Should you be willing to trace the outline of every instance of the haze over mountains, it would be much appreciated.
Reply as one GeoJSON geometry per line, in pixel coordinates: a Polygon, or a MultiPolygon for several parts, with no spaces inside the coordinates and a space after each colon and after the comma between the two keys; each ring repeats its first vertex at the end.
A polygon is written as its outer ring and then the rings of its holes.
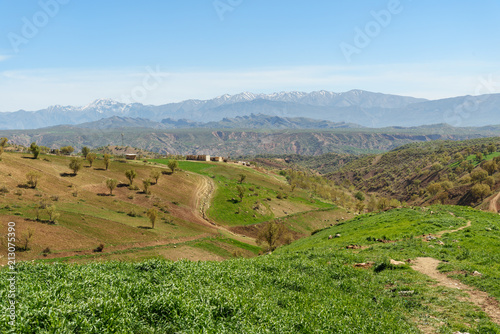
{"type": "Polygon", "coordinates": [[[157,106],[145,105],[138,103],[126,104],[107,99],[100,99],[82,107],[57,105],[36,111],[0,112],[0,129],[33,129],[64,124],[73,125],[97,121],[116,116],[129,126],[163,128],[215,127],[280,128],[300,128],[304,120],[291,118],[308,118],[306,128],[316,127],[320,128],[353,127],[362,126],[366,127],[417,126],[443,123],[463,127],[482,126],[500,123],[500,94],[476,96],[467,96],[430,101],[424,99],[354,90],[343,93],[320,91],[310,93],[296,92],[287,92],[268,94],[243,93],[235,95],[225,95],[209,100],[191,100],[157,106]],[[277,116],[274,120],[262,115],[277,116]]]}

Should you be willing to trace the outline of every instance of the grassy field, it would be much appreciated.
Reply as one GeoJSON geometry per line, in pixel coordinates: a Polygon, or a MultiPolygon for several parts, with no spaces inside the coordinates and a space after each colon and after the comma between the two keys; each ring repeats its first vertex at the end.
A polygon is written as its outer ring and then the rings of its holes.
{"type": "MultiPolygon", "coordinates": [[[[477,334],[500,333],[500,327],[490,321],[484,312],[465,300],[462,291],[432,285],[430,279],[407,266],[380,266],[389,258],[401,260],[418,256],[431,256],[448,262],[441,269],[445,271],[453,270],[459,278],[499,298],[497,281],[499,276],[498,258],[500,243],[498,239],[499,217],[495,215],[465,208],[445,206],[437,206],[427,209],[405,209],[361,216],[344,222],[279,249],[271,255],[248,259],[235,259],[222,262],[201,262],[152,260],[136,263],[114,262],[79,265],[57,264],[53,265],[22,263],[17,266],[18,333],[82,332],[87,333],[304,333],[451,333],[458,331],[477,334]],[[473,223],[467,229],[442,235],[443,246],[435,241],[426,242],[416,236],[465,226],[470,219],[473,223]],[[374,268],[358,268],[355,263],[375,261],[374,268]],[[477,269],[484,274],[479,278],[466,274],[477,269]],[[385,238],[394,242],[388,243],[375,242],[372,238],[385,238]],[[345,247],[353,243],[366,247],[354,250],[345,247]],[[338,233],[340,238],[327,239],[329,235],[338,233]]],[[[224,247],[236,241],[220,238],[193,242],[189,246],[222,254],[227,251],[224,247]]],[[[0,272],[0,291],[6,291],[7,269],[0,272]]],[[[0,327],[3,333],[8,331],[6,311],[2,309],[0,327]]]]}

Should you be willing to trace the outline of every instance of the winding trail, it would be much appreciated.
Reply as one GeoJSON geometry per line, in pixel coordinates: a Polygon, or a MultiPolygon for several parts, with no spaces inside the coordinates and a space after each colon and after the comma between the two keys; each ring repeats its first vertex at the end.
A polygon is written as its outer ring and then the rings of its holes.
{"type": "MultiPolygon", "coordinates": [[[[468,296],[465,300],[474,304],[479,307],[490,317],[493,322],[500,325],[500,307],[499,303],[495,298],[490,296],[486,293],[475,288],[464,284],[457,280],[450,278],[445,274],[440,272],[437,268],[441,261],[430,257],[418,257],[413,263],[412,268],[417,271],[437,281],[437,285],[461,290],[465,292],[468,296]]],[[[441,231],[433,235],[439,238],[446,233],[452,233],[457,232],[471,226],[471,221],[468,221],[466,225],[454,230],[449,230],[441,231]]],[[[500,197],[499,193],[496,198],[500,197]]]]}
{"type": "Polygon", "coordinates": [[[464,284],[457,280],[449,278],[446,274],[439,272],[437,268],[440,263],[440,261],[436,259],[428,257],[418,257],[413,264],[413,269],[423,274],[424,274],[437,281],[437,285],[462,290],[469,296],[464,300],[471,302],[479,307],[490,317],[491,321],[500,325],[500,307],[498,302],[495,298],[490,296],[485,292],[477,290],[477,289],[464,284]]]}
{"type": "Polygon", "coordinates": [[[500,211],[500,207],[499,203],[500,199],[500,192],[490,201],[489,210],[495,213],[497,213],[500,211]]]}

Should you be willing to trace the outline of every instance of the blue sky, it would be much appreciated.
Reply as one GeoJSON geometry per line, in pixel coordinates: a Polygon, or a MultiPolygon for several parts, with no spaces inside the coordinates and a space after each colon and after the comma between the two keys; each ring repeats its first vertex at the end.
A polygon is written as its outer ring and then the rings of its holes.
{"type": "Polygon", "coordinates": [[[35,110],[55,104],[84,105],[98,98],[112,98],[120,101],[159,104],[193,98],[206,99],[227,93],[233,94],[245,91],[260,93],[295,90],[299,91],[328,90],[338,92],[359,89],[433,99],[446,97],[500,92],[500,3],[494,0],[474,2],[465,1],[393,0],[378,1],[220,0],[133,1],[129,0],[57,0],[23,1],[5,0],[0,3],[0,111],[35,110]]]}

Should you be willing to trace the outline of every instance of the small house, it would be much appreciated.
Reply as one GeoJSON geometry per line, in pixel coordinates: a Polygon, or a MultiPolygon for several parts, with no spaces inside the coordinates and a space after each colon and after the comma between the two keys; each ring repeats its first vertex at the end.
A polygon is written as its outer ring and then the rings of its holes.
{"type": "Polygon", "coordinates": [[[137,156],[137,154],[126,154],[125,157],[127,160],[136,160],[137,156]]]}

